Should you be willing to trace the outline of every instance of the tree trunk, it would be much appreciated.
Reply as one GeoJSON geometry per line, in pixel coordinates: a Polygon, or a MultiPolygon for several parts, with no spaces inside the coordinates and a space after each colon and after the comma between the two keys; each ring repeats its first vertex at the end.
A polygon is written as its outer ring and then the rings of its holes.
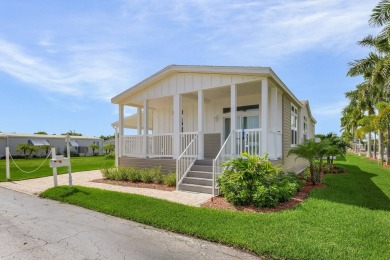
{"type": "Polygon", "coordinates": [[[378,133],[379,141],[379,154],[378,158],[380,161],[382,166],[383,162],[384,154],[383,137],[383,134],[381,130],[379,130],[379,135],[378,133]]]}
{"type": "Polygon", "coordinates": [[[387,155],[386,164],[389,165],[390,163],[390,123],[387,127],[387,155]]]}
{"type": "Polygon", "coordinates": [[[376,159],[377,159],[377,155],[376,148],[377,144],[376,146],[376,134],[374,131],[374,140],[373,144],[374,142],[373,147],[374,149],[373,154],[373,158],[376,159]]]}
{"type": "Polygon", "coordinates": [[[371,132],[368,133],[367,144],[367,152],[366,157],[369,158],[371,157],[371,132]]]}
{"type": "Polygon", "coordinates": [[[311,162],[310,167],[310,173],[311,177],[312,185],[316,185],[315,176],[314,170],[314,166],[311,162]]]}

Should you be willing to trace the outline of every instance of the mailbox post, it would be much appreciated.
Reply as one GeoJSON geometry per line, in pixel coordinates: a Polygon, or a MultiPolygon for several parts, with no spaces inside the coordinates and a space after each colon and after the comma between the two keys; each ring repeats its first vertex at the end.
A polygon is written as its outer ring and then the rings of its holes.
{"type": "MultiPolygon", "coordinates": [[[[53,167],[53,175],[54,183],[54,187],[57,187],[58,186],[57,175],[57,167],[53,167]]],[[[54,147],[52,149],[51,147],[52,159],[52,160],[56,160],[56,151],[54,147]]],[[[51,163],[50,161],[50,165],[51,167],[51,163]]]]}
{"type": "Polygon", "coordinates": [[[58,184],[57,179],[57,167],[63,167],[67,166],[68,167],[69,181],[69,187],[72,187],[72,177],[71,172],[70,153],[70,139],[69,135],[68,135],[65,140],[67,144],[67,157],[56,155],[55,148],[52,148],[52,158],[50,161],[50,167],[53,168],[54,187],[57,187],[58,184]]]}
{"type": "Polygon", "coordinates": [[[72,187],[73,186],[72,181],[71,167],[70,160],[70,136],[68,135],[66,136],[67,150],[67,156],[69,160],[68,168],[69,180],[69,187],[72,187]]]}

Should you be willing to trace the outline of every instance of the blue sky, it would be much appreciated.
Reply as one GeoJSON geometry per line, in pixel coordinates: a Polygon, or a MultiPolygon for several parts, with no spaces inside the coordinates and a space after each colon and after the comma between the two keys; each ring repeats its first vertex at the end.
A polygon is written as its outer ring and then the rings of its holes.
{"type": "Polygon", "coordinates": [[[0,132],[32,133],[39,131],[58,134],[73,130],[84,135],[96,136],[113,134],[111,123],[118,118],[117,106],[110,103],[112,97],[170,64],[264,66],[271,67],[299,99],[308,99],[317,122],[316,133],[339,132],[339,121],[341,109],[347,104],[343,93],[354,88],[362,79],[346,77],[348,62],[365,56],[369,50],[357,46],[356,42],[368,34],[379,30],[368,27],[369,17],[378,0],[261,0],[256,1],[182,0],[131,1],[37,0],[0,0],[0,112],[0,132]]]}

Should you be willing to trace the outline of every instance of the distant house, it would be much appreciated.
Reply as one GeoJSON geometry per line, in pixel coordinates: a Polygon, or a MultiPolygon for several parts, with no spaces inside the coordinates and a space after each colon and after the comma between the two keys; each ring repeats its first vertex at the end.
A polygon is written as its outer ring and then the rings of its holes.
{"type": "MultiPolygon", "coordinates": [[[[11,155],[21,155],[17,151],[17,145],[22,143],[26,144],[30,144],[36,146],[40,146],[49,145],[57,149],[56,150],[57,154],[63,154],[66,148],[65,136],[61,135],[53,135],[31,134],[5,133],[0,133],[0,158],[3,158],[5,155],[5,147],[9,147],[11,155]]],[[[102,153],[102,148],[103,140],[97,137],[77,136],[71,136],[71,151],[83,155],[92,155],[92,151],[89,147],[92,143],[99,145],[99,150],[95,150],[95,153],[102,153]]],[[[45,151],[41,150],[33,155],[40,156],[44,156],[45,151]]]]}
{"type": "Polygon", "coordinates": [[[288,171],[302,171],[307,165],[306,161],[287,156],[289,149],[308,139],[314,137],[316,120],[312,116],[308,101],[300,101],[295,96],[271,69],[267,67],[190,66],[172,65],[161,70],[111,99],[113,103],[119,106],[119,120],[113,124],[117,134],[117,162],[119,166],[129,165],[141,167],[160,166],[166,171],[177,171],[177,188],[181,190],[214,193],[215,177],[222,172],[220,165],[225,159],[239,155],[242,151],[261,155],[267,153],[274,164],[288,171]],[[128,117],[124,117],[124,106],[136,108],[138,112],[128,117]],[[124,135],[124,128],[134,129],[135,135],[124,135]]]}

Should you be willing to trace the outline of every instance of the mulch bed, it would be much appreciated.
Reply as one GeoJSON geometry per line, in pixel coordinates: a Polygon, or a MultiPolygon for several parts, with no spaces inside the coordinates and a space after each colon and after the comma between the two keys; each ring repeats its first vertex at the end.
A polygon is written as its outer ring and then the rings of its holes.
{"type": "Polygon", "coordinates": [[[273,208],[259,208],[252,206],[235,206],[227,201],[225,198],[220,196],[212,198],[211,200],[201,205],[203,207],[235,211],[250,212],[278,212],[284,210],[289,209],[304,201],[308,197],[308,193],[312,190],[326,187],[326,185],[324,184],[311,185],[310,183],[304,186],[290,201],[281,203],[273,208]]]}
{"type": "Polygon", "coordinates": [[[92,180],[92,182],[109,184],[116,185],[132,187],[141,188],[145,188],[161,190],[166,191],[172,191],[176,190],[176,188],[171,186],[163,185],[165,184],[148,183],[136,182],[138,183],[127,181],[118,181],[106,179],[95,179],[97,180],[92,180]]]}

